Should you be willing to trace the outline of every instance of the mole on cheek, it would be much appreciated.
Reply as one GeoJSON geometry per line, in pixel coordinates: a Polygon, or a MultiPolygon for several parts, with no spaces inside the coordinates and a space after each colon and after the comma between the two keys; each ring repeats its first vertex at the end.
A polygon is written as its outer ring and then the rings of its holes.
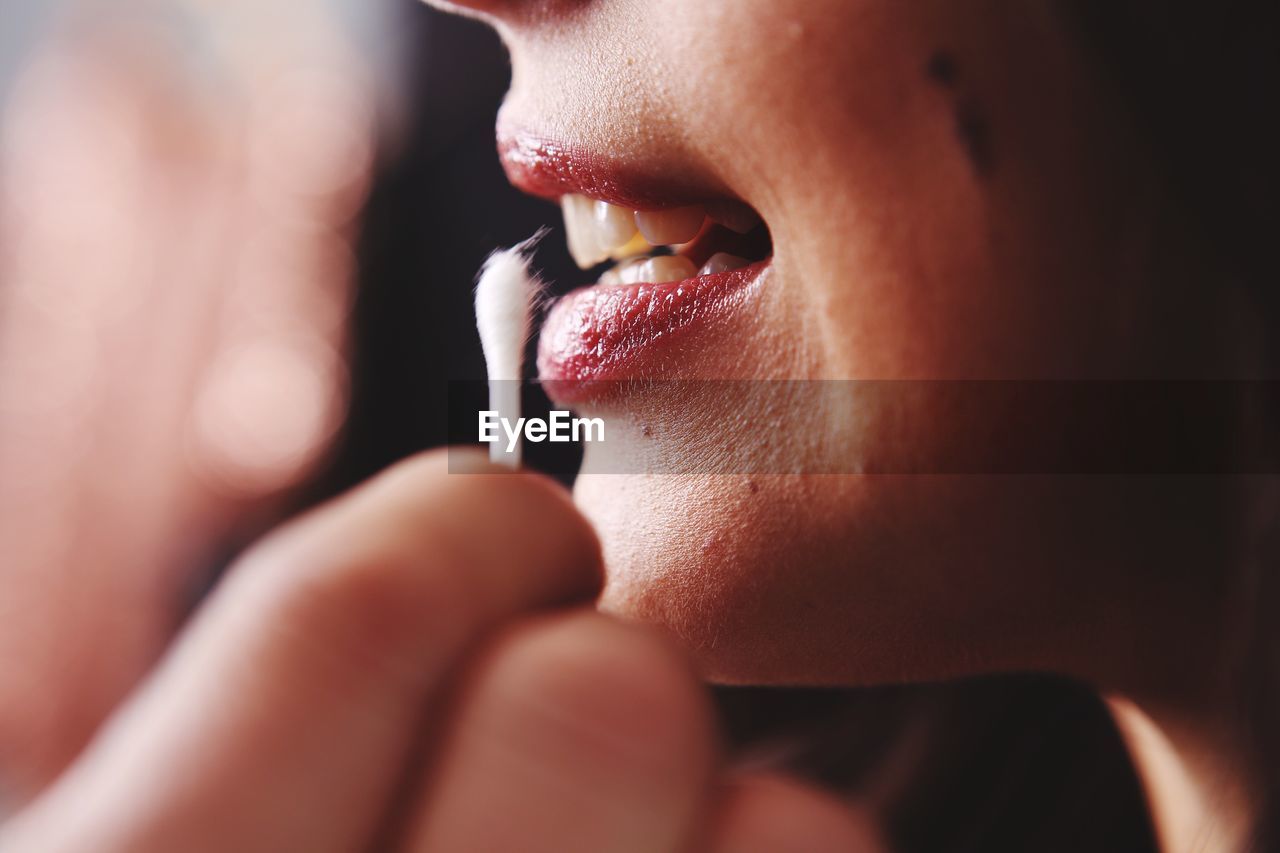
{"type": "Polygon", "coordinates": [[[932,54],[925,67],[926,76],[934,82],[946,88],[951,88],[955,86],[959,78],[959,68],[954,56],[944,51],[937,51],[932,54]]]}
{"type": "Polygon", "coordinates": [[[994,170],[995,161],[990,124],[978,101],[971,95],[962,94],[960,90],[962,80],[959,62],[953,54],[944,50],[937,50],[931,54],[924,68],[926,78],[932,83],[947,91],[953,102],[952,108],[955,134],[975,172],[981,178],[988,178],[994,170]]]}

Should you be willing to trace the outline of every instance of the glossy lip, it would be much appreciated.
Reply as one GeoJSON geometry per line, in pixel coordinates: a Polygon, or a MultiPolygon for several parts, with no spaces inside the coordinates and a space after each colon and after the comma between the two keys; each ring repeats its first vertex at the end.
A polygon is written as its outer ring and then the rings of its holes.
{"type": "MultiPolygon", "coordinates": [[[[599,396],[620,380],[657,378],[668,370],[671,343],[715,325],[748,302],[772,257],[741,269],[672,282],[623,285],[588,285],[559,300],[546,319],[539,341],[538,372],[548,394],[561,403],[572,404],[599,396]]],[[[714,186],[674,179],[657,168],[649,171],[582,147],[499,126],[497,147],[509,180],[524,192],[554,200],[570,192],[637,210],[656,209],[724,199],[714,186]]]]}
{"type": "Polygon", "coordinates": [[[575,193],[636,210],[660,209],[707,201],[724,196],[723,191],[709,185],[699,185],[696,181],[656,176],[651,172],[581,146],[499,126],[498,131],[498,153],[509,181],[527,194],[555,200],[568,193],[575,193]]]}
{"type": "Polygon", "coordinates": [[[579,289],[560,300],[548,315],[539,341],[538,370],[545,389],[553,399],[570,405],[605,395],[620,381],[659,378],[666,371],[668,347],[687,336],[710,328],[749,303],[771,262],[771,258],[741,269],[683,280],[656,284],[596,285],[579,289]]]}

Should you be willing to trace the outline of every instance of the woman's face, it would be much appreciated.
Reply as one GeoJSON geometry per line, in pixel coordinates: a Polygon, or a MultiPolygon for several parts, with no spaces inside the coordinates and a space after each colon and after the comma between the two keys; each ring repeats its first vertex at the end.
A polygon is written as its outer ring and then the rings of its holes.
{"type": "MultiPolygon", "coordinates": [[[[1122,379],[1195,373],[1215,349],[1196,298],[1170,299],[1154,268],[1156,181],[1120,112],[1052,3],[848,0],[490,0],[465,4],[495,24],[511,51],[514,80],[499,120],[500,147],[514,182],[546,196],[574,193],[645,211],[696,204],[729,222],[747,206],[768,226],[771,258],[741,273],[659,287],[615,285],[575,293],[554,308],[541,340],[539,370],[562,400],[609,419],[608,458],[645,458],[659,441],[694,459],[708,426],[787,463],[759,476],[687,469],[682,475],[615,474],[591,448],[575,496],[601,533],[609,575],[604,607],[666,625],[694,647],[709,677],[730,682],[844,683],[939,676],[996,668],[1053,666],[1098,678],[1125,679],[1159,630],[1187,617],[1181,604],[1198,582],[1170,569],[1215,547],[1211,525],[1166,529],[1195,499],[1129,480],[1038,476],[787,474],[788,470],[873,470],[885,447],[926,450],[949,435],[946,408],[902,409],[892,402],[855,412],[798,406],[762,423],[751,411],[727,412],[713,379],[1122,379]],[[589,380],[626,377],[692,380],[614,395],[594,394],[589,380]]],[[[648,228],[675,241],[688,226],[673,215],[648,228]]]]}

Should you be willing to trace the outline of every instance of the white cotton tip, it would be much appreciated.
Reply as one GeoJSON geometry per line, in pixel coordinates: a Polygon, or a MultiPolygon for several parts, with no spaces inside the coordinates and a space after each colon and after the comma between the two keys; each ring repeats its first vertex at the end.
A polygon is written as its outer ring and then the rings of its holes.
{"type": "MultiPolygon", "coordinates": [[[[485,262],[478,280],[475,299],[477,324],[489,380],[490,409],[497,412],[498,418],[514,425],[520,418],[520,386],[525,348],[532,331],[534,314],[539,304],[543,290],[541,282],[529,269],[532,248],[547,233],[543,228],[532,237],[509,249],[496,251],[485,262]]],[[[507,442],[500,441],[490,444],[491,460],[514,467],[520,464],[521,449],[518,440],[510,450],[507,442]]]]}
{"type": "Polygon", "coordinates": [[[532,237],[509,249],[494,251],[486,261],[478,279],[475,299],[478,330],[490,380],[521,380],[524,351],[531,333],[533,316],[542,292],[541,282],[529,270],[531,250],[546,231],[540,231],[532,237]]]}

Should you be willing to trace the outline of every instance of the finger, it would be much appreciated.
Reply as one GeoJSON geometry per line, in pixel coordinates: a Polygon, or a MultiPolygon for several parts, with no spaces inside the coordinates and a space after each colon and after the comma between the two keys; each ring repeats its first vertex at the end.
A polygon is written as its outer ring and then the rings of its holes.
{"type": "Polygon", "coordinates": [[[786,853],[790,851],[809,853],[880,853],[886,849],[869,818],[834,797],[795,781],[772,775],[754,775],[735,778],[726,790],[712,823],[711,842],[705,847],[714,853],[786,853]]]}
{"type": "Polygon", "coordinates": [[[485,853],[503,850],[556,853],[659,853],[682,850],[706,801],[717,751],[710,703],[687,664],[675,652],[643,630],[591,613],[537,619],[505,634],[487,656],[457,708],[454,729],[409,831],[404,849],[418,853],[485,853]]]}
{"type": "Polygon", "coordinates": [[[352,850],[363,846],[378,824],[421,725],[428,700],[456,660],[486,628],[522,610],[581,599],[599,588],[599,545],[562,490],[539,477],[502,473],[449,475],[443,454],[433,454],[400,466],[273,537],[238,565],[164,665],[65,778],[16,823],[15,840],[39,838],[41,850],[352,850]]]}

